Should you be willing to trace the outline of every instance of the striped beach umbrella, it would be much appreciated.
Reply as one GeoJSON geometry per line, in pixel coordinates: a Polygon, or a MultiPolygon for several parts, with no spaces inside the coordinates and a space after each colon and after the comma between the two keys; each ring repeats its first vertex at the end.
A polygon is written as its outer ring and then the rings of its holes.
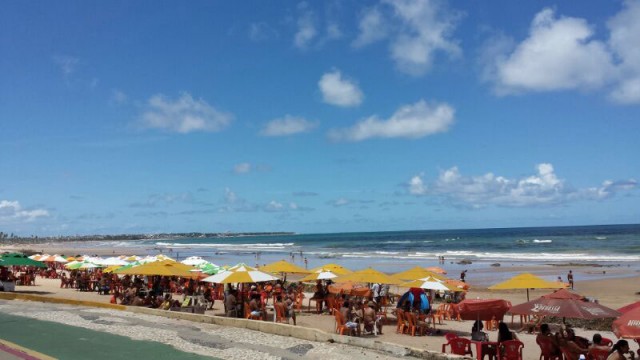
{"type": "Polygon", "coordinates": [[[252,283],[278,280],[278,278],[258,270],[252,267],[242,264],[235,265],[236,266],[212,276],[202,279],[203,281],[222,284],[231,283],[252,283]]]}

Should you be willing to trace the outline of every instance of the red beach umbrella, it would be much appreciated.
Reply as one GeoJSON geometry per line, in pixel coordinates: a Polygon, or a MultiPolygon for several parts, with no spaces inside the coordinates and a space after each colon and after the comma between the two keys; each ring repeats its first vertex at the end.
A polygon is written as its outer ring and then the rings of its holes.
{"type": "Polygon", "coordinates": [[[637,302],[624,306],[616,310],[623,314],[635,309],[640,308],[640,301],[637,301],[637,302]]]}
{"type": "Polygon", "coordinates": [[[467,299],[453,306],[455,310],[459,313],[462,320],[481,320],[486,321],[491,320],[495,317],[496,320],[502,320],[505,313],[511,308],[511,304],[509,301],[500,299],[486,299],[482,300],[474,299],[467,299]]]}
{"type": "Polygon", "coordinates": [[[596,303],[586,301],[584,296],[565,289],[561,289],[555,292],[525,303],[513,306],[509,312],[513,314],[552,316],[567,318],[594,319],[619,317],[620,313],[617,311],[596,303]]]}
{"type": "Polygon", "coordinates": [[[552,293],[545,295],[542,296],[542,298],[555,299],[573,300],[577,300],[586,301],[586,299],[584,296],[572,291],[565,289],[561,289],[557,290],[552,293]]]}
{"type": "Polygon", "coordinates": [[[612,323],[612,329],[618,338],[640,339],[640,306],[628,311],[621,316],[616,320],[612,323]]]}

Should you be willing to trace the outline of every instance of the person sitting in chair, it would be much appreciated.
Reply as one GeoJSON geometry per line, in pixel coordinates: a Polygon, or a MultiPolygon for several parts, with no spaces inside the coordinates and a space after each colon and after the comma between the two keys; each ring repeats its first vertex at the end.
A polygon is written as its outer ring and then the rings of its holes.
{"type": "Polygon", "coordinates": [[[340,308],[340,312],[345,322],[345,326],[349,329],[350,332],[356,332],[359,337],[361,333],[360,327],[358,323],[352,320],[353,314],[351,310],[349,301],[347,300],[343,302],[343,306],[340,308]]]}
{"type": "Polygon", "coordinates": [[[365,332],[374,332],[374,327],[375,325],[378,334],[382,335],[382,324],[378,321],[375,309],[377,307],[373,301],[369,301],[367,307],[363,311],[363,318],[364,328],[365,332]]]}

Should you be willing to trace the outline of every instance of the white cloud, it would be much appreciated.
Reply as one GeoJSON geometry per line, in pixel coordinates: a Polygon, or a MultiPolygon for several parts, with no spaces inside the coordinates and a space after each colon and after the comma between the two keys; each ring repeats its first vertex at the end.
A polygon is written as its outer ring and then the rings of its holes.
{"type": "Polygon", "coordinates": [[[287,136],[310,131],[317,126],[317,123],[312,121],[307,120],[301,117],[295,117],[287,114],[284,118],[276,119],[269,122],[260,132],[262,136],[287,136]]]}
{"type": "Polygon", "coordinates": [[[257,22],[249,24],[248,35],[251,41],[258,42],[267,41],[267,40],[278,37],[278,32],[266,23],[264,22],[257,22]]]}
{"type": "Polygon", "coordinates": [[[113,89],[110,101],[111,104],[119,105],[124,104],[128,101],[128,96],[122,91],[117,89],[113,89]]]}
{"type": "Polygon", "coordinates": [[[74,71],[79,62],[79,59],[75,57],[64,55],[57,55],[53,57],[53,61],[59,68],[62,72],[65,77],[71,75],[74,71]]]}
{"type": "Polygon", "coordinates": [[[222,130],[230,124],[233,118],[232,114],[220,111],[215,108],[202,99],[194,99],[189,93],[183,93],[178,99],[172,100],[161,94],[155,95],[150,98],[146,106],[146,110],[142,115],[140,119],[141,125],[146,128],[158,129],[170,132],[175,132],[184,134],[197,131],[216,132],[222,130]]]}
{"type": "Polygon", "coordinates": [[[333,40],[342,38],[343,35],[341,30],[338,24],[336,23],[329,23],[326,28],[327,38],[333,40]]]}
{"type": "Polygon", "coordinates": [[[502,95],[528,91],[584,90],[603,89],[607,91],[611,100],[621,104],[640,104],[640,49],[636,44],[640,34],[640,0],[628,0],[623,2],[623,8],[606,23],[609,34],[607,41],[596,40],[595,27],[582,18],[556,16],[552,9],[545,8],[534,17],[527,38],[513,46],[513,41],[503,36],[488,41],[483,54],[483,78],[494,83],[496,93],[502,95]]]}
{"type": "Polygon", "coordinates": [[[426,194],[427,190],[422,178],[422,173],[421,175],[417,175],[411,178],[409,182],[409,193],[413,195],[422,195],[426,194]]]}
{"type": "Polygon", "coordinates": [[[605,181],[601,186],[583,189],[576,189],[566,184],[565,180],[559,179],[555,173],[552,164],[543,163],[536,166],[536,174],[519,179],[511,179],[489,173],[478,176],[462,176],[456,166],[441,172],[438,178],[428,188],[424,186],[423,175],[415,175],[407,184],[408,193],[414,195],[438,196],[443,197],[453,204],[469,206],[476,208],[491,205],[511,207],[546,206],[581,200],[603,200],[613,196],[618,192],[631,190],[637,188],[637,182],[633,179],[625,181],[605,181]]]}
{"type": "Polygon", "coordinates": [[[594,32],[591,26],[583,19],[567,17],[557,18],[552,9],[547,8],[537,13],[531,24],[528,38],[518,44],[512,52],[498,57],[493,65],[497,93],[507,93],[525,90],[540,91],[571,89],[598,88],[606,84],[615,72],[612,62],[612,58],[604,42],[593,40],[594,32]]]}
{"type": "Polygon", "coordinates": [[[640,103],[640,48],[638,45],[638,39],[640,39],[640,1],[633,1],[629,0],[624,2],[624,6],[622,10],[608,22],[608,27],[610,31],[610,35],[609,44],[621,60],[619,67],[620,71],[620,80],[610,95],[613,100],[620,103],[627,104],[640,103]]]}
{"type": "Polygon", "coordinates": [[[0,200],[0,222],[11,222],[15,221],[20,222],[30,222],[43,217],[49,217],[50,215],[48,211],[44,209],[35,209],[27,210],[23,209],[18,201],[0,200]]]}
{"type": "Polygon", "coordinates": [[[297,31],[294,37],[294,45],[299,48],[303,49],[308,47],[309,43],[316,37],[318,33],[314,19],[314,15],[312,11],[308,9],[306,3],[301,3],[299,7],[300,7],[302,13],[297,21],[297,31]]]}
{"type": "Polygon", "coordinates": [[[332,130],[329,134],[330,138],[337,141],[360,141],[372,138],[419,138],[438,133],[447,131],[453,123],[455,110],[446,103],[437,104],[436,103],[429,105],[426,101],[422,100],[414,104],[401,106],[389,119],[381,119],[374,115],[356,124],[351,128],[332,130]]]}
{"type": "Polygon", "coordinates": [[[348,199],[344,198],[340,198],[330,203],[335,207],[339,207],[344,206],[349,204],[350,202],[348,199]]]}
{"type": "Polygon", "coordinates": [[[226,204],[234,204],[238,202],[239,200],[235,192],[230,189],[231,188],[225,188],[224,200],[226,204]]]}
{"type": "Polygon", "coordinates": [[[303,1],[297,5],[298,18],[295,21],[296,31],[293,40],[294,47],[305,50],[311,48],[316,49],[320,48],[328,42],[343,38],[344,34],[337,20],[340,16],[340,6],[338,2],[322,3],[316,3],[324,5],[324,11],[315,12],[308,3],[303,1]]]}
{"type": "Polygon", "coordinates": [[[437,53],[443,53],[453,58],[460,56],[462,52],[457,40],[453,39],[452,34],[456,27],[459,16],[443,6],[441,2],[430,0],[383,0],[380,6],[364,12],[360,19],[359,25],[360,33],[353,43],[353,47],[361,47],[386,38],[388,34],[390,40],[389,45],[391,56],[399,70],[413,76],[421,76],[429,71],[437,53]],[[392,15],[384,16],[382,10],[388,10],[392,15]]]}
{"type": "Polygon", "coordinates": [[[245,163],[247,162],[243,163],[240,163],[235,165],[233,171],[237,174],[242,174],[249,173],[252,169],[252,165],[249,163],[245,163]]]}
{"type": "Polygon", "coordinates": [[[359,33],[356,39],[352,43],[352,47],[359,48],[381,40],[388,36],[388,25],[378,7],[373,7],[362,12],[358,23],[359,33]]]}
{"type": "Polygon", "coordinates": [[[347,79],[343,79],[340,71],[336,70],[323,74],[318,83],[318,85],[322,93],[324,102],[330,104],[343,107],[348,107],[357,106],[362,103],[364,96],[356,83],[347,79]]]}

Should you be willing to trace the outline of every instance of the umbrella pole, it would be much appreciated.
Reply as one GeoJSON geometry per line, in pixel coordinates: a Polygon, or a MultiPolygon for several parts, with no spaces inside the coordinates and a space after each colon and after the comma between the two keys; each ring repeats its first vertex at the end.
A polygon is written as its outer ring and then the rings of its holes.
{"type": "Polygon", "coordinates": [[[527,293],[527,302],[531,301],[529,299],[529,289],[528,288],[526,289],[527,293]]]}

